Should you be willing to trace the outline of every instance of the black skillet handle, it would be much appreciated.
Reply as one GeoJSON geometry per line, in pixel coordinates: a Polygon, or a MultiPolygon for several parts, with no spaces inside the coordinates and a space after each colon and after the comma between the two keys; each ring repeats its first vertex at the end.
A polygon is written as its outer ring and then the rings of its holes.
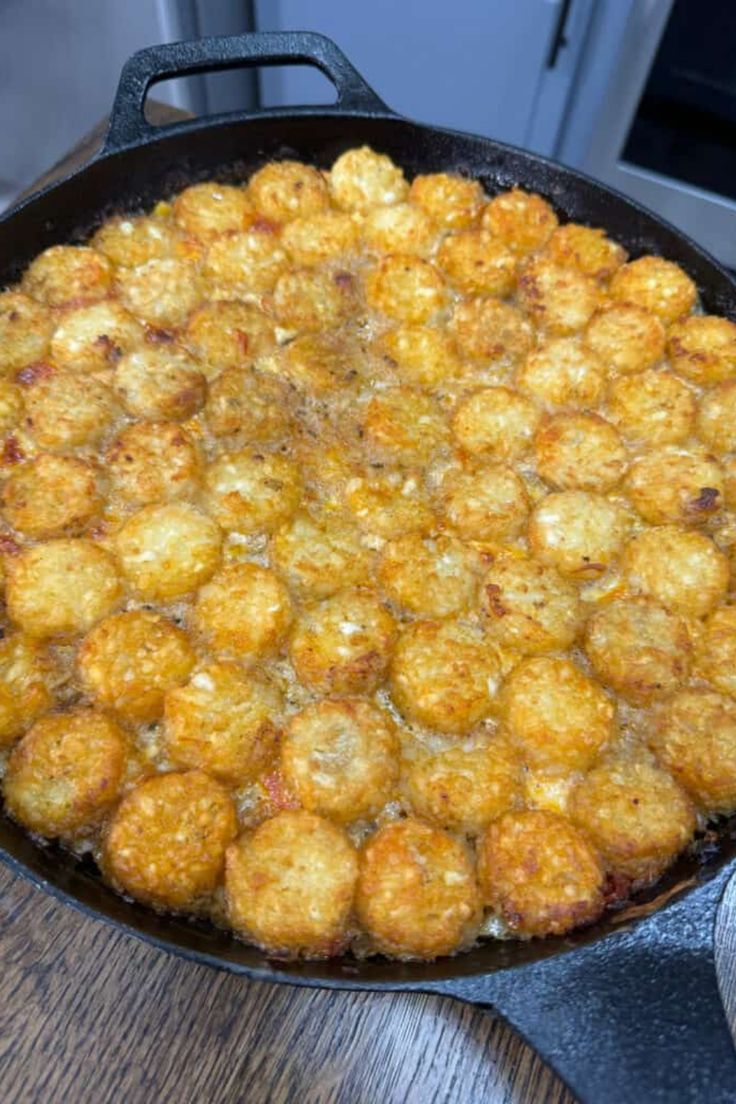
{"type": "MultiPolygon", "coordinates": [[[[205,72],[247,67],[304,64],[317,68],[327,76],[337,89],[337,101],[328,110],[365,114],[391,115],[390,111],[331,39],[313,32],[259,32],[226,37],[213,37],[149,47],[134,54],[123,68],[113,107],[103,153],[108,153],[127,146],[140,143],[182,124],[160,127],[151,126],[144,118],[144,103],[150,86],[163,79],[205,72]]],[[[209,122],[227,118],[227,114],[211,116],[209,122]]],[[[300,107],[289,107],[289,113],[299,113],[300,107]]]]}
{"type": "Polygon", "coordinates": [[[714,930],[717,909],[732,865],[704,885],[638,924],[574,950],[489,976],[454,980],[442,986],[444,992],[496,1011],[534,1048],[563,1079],[582,1104],[733,1104],[736,1100],[736,1053],[719,993],[715,969],[714,930]]]}

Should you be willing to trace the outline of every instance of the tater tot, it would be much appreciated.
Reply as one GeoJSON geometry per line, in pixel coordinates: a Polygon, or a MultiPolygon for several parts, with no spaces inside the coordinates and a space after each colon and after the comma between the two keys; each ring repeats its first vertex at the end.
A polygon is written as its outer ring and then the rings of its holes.
{"type": "Polygon", "coordinates": [[[619,244],[608,238],[603,230],[574,223],[569,223],[555,229],[546,244],[544,252],[557,264],[577,268],[584,274],[598,280],[608,280],[627,259],[627,253],[619,244]]]}
{"type": "Polygon", "coordinates": [[[736,703],[731,698],[704,688],[683,689],[661,707],[655,718],[648,742],[661,764],[709,816],[731,814],[736,808],[736,703]]]}
{"type": "Polygon", "coordinates": [[[414,814],[449,830],[477,835],[491,822],[510,809],[520,804],[522,799],[522,765],[519,756],[506,740],[494,737],[489,744],[468,748],[460,746],[446,749],[409,762],[406,767],[405,786],[414,814]]]}
{"type": "Polygon", "coordinates": [[[247,231],[229,234],[218,238],[211,244],[204,258],[203,273],[213,299],[236,299],[250,295],[258,295],[272,291],[278,279],[288,268],[288,257],[276,228],[269,224],[256,223],[247,231]]]}
{"type": "Polygon", "coordinates": [[[167,602],[194,591],[211,577],[220,562],[221,532],[215,522],[191,504],[172,502],[146,506],[129,518],[115,536],[115,549],[126,581],[144,600],[167,602]]]}
{"type": "Polygon", "coordinates": [[[518,296],[520,305],[528,312],[532,319],[550,335],[564,336],[573,334],[584,327],[600,303],[600,291],[595,281],[574,268],[558,264],[543,255],[526,262],[520,269],[518,296]]]}
{"type": "Polygon", "coordinates": [[[613,759],[590,772],[572,792],[569,804],[571,818],[598,849],[609,869],[639,882],[653,881],[689,842],[695,829],[695,817],[691,803],[671,776],[642,759],[613,759]]]}
{"type": "Polygon", "coordinates": [[[424,617],[435,618],[460,613],[469,608],[475,599],[478,584],[477,573],[479,562],[470,549],[455,537],[447,534],[426,537],[414,531],[384,545],[378,566],[377,577],[386,596],[403,610],[424,617]]]}
{"type": "Polygon", "coordinates": [[[244,189],[211,181],[189,186],[177,195],[172,205],[172,213],[175,222],[184,233],[206,242],[223,233],[245,229],[255,218],[254,210],[244,189]]]}
{"type": "Polygon", "coordinates": [[[206,468],[205,477],[208,509],[223,528],[243,533],[272,532],[289,519],[298,506],[301,495],[301,480],[299,471],[295,463],[277,453],[266,453],[255,450],[245,450],[239,452],[225,453],[206,468]]]}
{"type": "Polygon", "coordinates": [[[177,234],[172,224],[163,219],[154,216],[124,217],[107,220],[95,234],[92,241],[94,247],[116,265],[128,268],[134,268],[156,258],[161,258],[172,254],[175,249],[177,234]]]}
{"type": "Polygon", "coordinates": [[[736,373],[736,323],[725,318],[705,315],[696,315],[688,318],[672,326],[668,334],[668,355],[673,369],[697,384],[707,385],[724,381],[736,373]]]}
{"type": "Polygon", "coordinates": [[[56,536],[73,536],[82,534],[102,508],[97,471],[90,463],[78,459],[41,453],[36,459],[16,468],[4,484],[0,493],[0,508],[5,519],[15,529],[30,537],[41,540],[56,536]]]}
{"type": "Polygon", "coordinates": [[[179,421],[188,419],[202,408],[206,393],[206,382],[199,363],[179,347],[148,345],[133,351],[120,359],[115,366],[114,390],[129,413],[136,418],[179,421]]]}
{"type": "Polygon", "coordinates": [[[201,479],[201,461],[199,452],[193,440],[181,426],[168,422],[140,422],[126,427],[114,440],[105,454],[105,470],[111,482],[113,491],[127,503],[140,506],[192,496],[196,491],[201,479]]]}
{"type": "Polygon", "coordinates": [[[169,689],[164,700],[164,744],[167,756],[176,766],[203,770],[231,785],[238,786],[253,779],[274,760],[282,702],[277,689],[260,674],[244,670],[234,662],[208,663],[196,670],[187,683],[169,689]]]}
{"type": "Polygon", "coordinates": [[[358,917],[379,951],[408,958],[431,959],[450,954],[470,944],[474,938],[480,917],[479,899],[474,869],[467,849],[449,834],[412,818],[385,825],[369,839],[360,854],[360,871],[355,904],[358,917]]]}
{"type": "Polygon", "coordinates": [[[632,304],[624,303],[615,303],[595,311],[584,332],[583,339],[586,345],[599,356],[602,362],[617,372],[624,374],[641,371],[660,361],[665,353],[665,329],[657,315],[632,304]]]}
{"type": "Polygon", "coordinates": [[[185,680],[195,664],[196,655],[185,633],[163,617],[148,611],[136,610],[113,615],[99,622],[84,639],[77,656],[78,669],[82,685],[94,701],[129,721],[151,723],[163,713],[164,692],[185,680]]]}
{"type": "Polygon", "coordinates": [[[599,577],[617,561],[630,528],[631,519],[623,508],[602,496],[584,491],[568,491],[546,496],[534,509],[529,522],[528,535],[530,550],[540,562],[553,566],[562,574],[581,581],[599,577]]]}
{"type": "Polygon", "coordinates": [[[337,206],[345,210],[366,213],[374,207],[395,204],[405,199],[408,192],[408,185],[400,168],[386,156],[365,146],[346,151],[335,161],[329,174],[328,182],[331,195],[337,206]]]}
{"type": "Polygon", "coordinates": [[[498,660],[478,630],[456,621],[420,621],[405,627],[397,643],[391,666],[391,693],[396,706],[409,720],[442,732],[460,736],[468,732],[491,712],[500,679],[498,660]]]}
{"type": "Polygon", "coordinates": [[[32,637],[49,637],[87,632],[96,621],[112,612],[123,596],[115,562],[109,554],[85,538],[55,540],[24,549],[8,563],[6,598],[8,612],[11,619],[32,637]]]}
{"type": "Polygon", "coordinates": [[[643,594],[654,599],[669,609],[686,616],[701,617],[710,612],[725,596],[729,579],[729,560],[706,535],[672,526],[646,530],[629,542],[623,552],[621,566],[629,587],[635,593],[643,594]]]}
{"type": "Polygon", "coordinates": [[[688,677],[691,665],[692,646],[685,622],[678,616],[646,597],[632,597],[615,601],[593,614],[586,626],[584,649],[598,678],[631,704],[642,706],[673,693],[688,677]]]}
{"type": "Polygon", "coordinates": [[[425,258],[437,236],[437,229],[427,215],[420,208],[403,203],[392,206],[375,207],[366,216],[360,229],[363,241],[370,252],[377,253],[415,255],[425,258]]]}
{"type": "Polygon", "coordinates": [[[440,485],[438,499],[440,509],[448,524],[454,528],[462,538],[468,540],[509,539],[517,535],[527,518],[530,505],[523,481],[509,465],[477,462],[463,467],[451,468],[443,478],[440,485]]]}
{"type": "Polygon", "coordinates": [[[536,467],[540,476],[551,485],[560,489],[608,490],[622,478],[626,469],[627,454],[622,441],[613,426],[598,414],[571,413],[558,415],[543,422],[534,439],[536,467]]]}
{"type": "Polygon", "coordinates": [[[277,378],[261,374],[248,367],[231,367],[218,376],[209,386],[204,412],[209,429],[216,437],[239,435],[248,442],[273,442],[285,437],[293,423],[291,415],[292,393],[288,385],[277,378]]]}
{"type": "Polygon", "coordinates": [[[95,444],[103,437],[118,409],[117,401],[111,388],[93,379],[42,365],[38,371],[21,378],[23,398],[26,411],[25,423],[37,443],[43,448],[62,452],[79,446],[95,444]]]}
{"type": "Polygon", "coordinates": [[[222,876],[226,849],[237,833],[236,813],[231,798],[222,785],[202,772],[171,772],[146,780],[125,796],[115,813],[104,838],[103,868],[115,885],[135,898],[160,909],[196,910],[203,898],[214,890],[222,876]]]}
{"type": "Polygon", "coordinates": [[[425,323],[446,305],[446,289],[442,275],[434,265],[410,254],[393,254],[382,259],[368,273],[365,280],[365,294],[369,306],[395,320],[408,323],[425,323]]]}
{"type": "Polygon", "coordinates": [[[516,666],[505,681],[500,699],[500,713],[505,730],[519,750],[526,763],[534,768],[565,767],[571,771],[588,769],[615,732],[615,708],[613,702],[598,685],[589,678],[572,662],[566,659],[542,656],[528,659],[516,666]]]}
{"type": "Polygon", "coordinates": [[[377,342],[378,350],[394,364],[402,381],[411,385],[432,387],[458,375],[461,370],[461,364],[455,344],[443,329],[407,324],[388,331],[377,342]]]}
{"type": "Polygon", "coordinates": [[[527,936],[561,935],[573,928],[594,921],[604,908],[603,888],[604,872],[598,856],[583,836],[566,817],[543,810],[510,811],[489,826],[478,845],[478,877],[483,903],[491,908],[516,935],[527,936]]]}
{"type": "Polygon", "coordinates": [[[297,619],[289,642],[289,654],[298,678],[310,689],[325,696],[337,696],[368,693],[375,689],[383,679],[389,663],[396,635],[395,621],[373,591],[364,587],[343,590],[320,602],[308,605],[297,619]]]}
{"type": "Polygon", "coordinates": [[[273,653],[278,647],[290,623],[292,614],[291,602],[286,587],[272,571],[260,565],[246,562],[229,565],[223,568],[199,590],[192,612],[193,625],[216,652],[229,653],[241,659],[249,659],[273,653]]]}
{"type": "Polygon", "coordinates": [[[417,531],[425,532],[432,527],[435,519],[419,472],[399,470],[377,472],[370,477],[356,477],[347,483],[345,496],[346,506],[362,530],[383,539],[395,539],[408,532],[417,531]]]}
{"type": "Polygon", "coordinates": [[[299,266],[310,267],[334,261],[356,249],[359,235],[359,224],[348,214],[331,209],[305,217],[295,218],[284,227],[281,240],[283,246],[294,263],[299,266]]]}
{"type": "Polygon", "coordinates": [[[356,284],[353,276],[347,271],[328,272],[321,269],[306,268],[287,271],[278,279],[273,296],[273,306],[274,312],[281,325],[298,332],[312,333],[337,326],[348,318],[356,307],[356,284]]]}
{"type": "Polygon", "coordinates": [[[452,419],[452,430],[456,444],[463,450],[473,456],[489,459],[514,460],[522,456],[529,450],[542,414],[533,400],[506,387],[489,387],[472,393],[458,404],[452,419]]]}
{"type": "Polygon", "coordinates": [[[54,324],[51,313],[47,308],[30,297],[19,292],[6,291],[0,294],[0,374],[4,375],[12,373],[45,357],[48,351],[50,338],[54,328],[54,324]]]}
{"type": "Polygon", "coordinates": [[[677,523],[688,525],[702,524],[723,509],[725,491],[723,471],[717,461],[704,450],[688,449],[670,445],[657,448],[635,460],[630,468],[625,481],[626,493],[639,514],[648,522],[654,525],[677,523]]]}
{"type": "Polygon", "coordinates": [[[716,608],[708,617],[696,642],[695,664],[696,674],[710,682],[717,690],[736,698],[736,605],[716,608]]]}
{"type": "Polygon", "coordinates": [[[495,295],[503,297],[510,295],[516,284],[518,257],[510,248],[484,230],[466,230],[449,235],[443,240],[437,255],[437,264],[452,286],[462,293],[470,295],[495,295]]]}
{"type": "Polygon", "coordinates": [[[248,185],[248,196],[260,214],[276,222],[284,222],[297,217],[304,217],[317,214],[329,207],[328,187],[322,175],[316,168],[294,161],[270,161],[250,177],[248,185]]]}
{"type": "Polygon", "coordinates": [[[697,289],[690,277],[676,264],[657,256],[647,255],[625,265],[618,269],[611,282],[610,291],[613,297],[622,302],[638,306],[657,315],[664,323],[670,323],[692,310],[697,298],[697,289]]]}
{"type": "Polygon", "coordinates": [[[482,216],[482,226],[520,255],[536,251],[544,246],[557,226],[558,220],[550,205],[538,195],[515,188],[495,196],[487,205],[482,216]]]}
{"type": "Polygon", "coordinates": [[[106,297],[112,286],[112,268],[107,258],[88,246],[55,245],[45,250],[34,259],[25,271],[21,284],[21,291],[51,307],[59,307],[72,301],[95,301],[106,297]]]}
{"type": "Polygon", "coordinates": [[[572,406],[589,407],[595,405],[603,390],[605,376],[604,367],[597,355],[575,338],[566,337],[543,341],[527,356],[516,372],[516,382],[519,388],[543,403],[553,407],[572,406]]]}
{"type": "Polygon", "coordinates": [[[50,348],[51,359],[56,366],[83,373],[104,372],[112,367],[120,357],[140,344],[144,338],[144,329],[129,312],[115,302],[104,301],[71,310],[64,314],[51,339],[50,348]]]}
{"type": "Polygon", "coordinates": [[[117,798],[123,779],[128,748],[124,734],[109,717],[90,709],[78,709],[70,713],[49,715],[37,721],[11,753],[3,783],[4,798],[9,813],[29,829],[49,837],[66,836],[98,822],[117,798]]]}
{"type": "Polygon", "coordinates": [[[427,462],[434,452],[441,448],[449,440],[449,430],[439,404],[433,397],[416,388],[397,386],[378,392],[366,403],[359,420],[359,435],[363,446],[374,460],[390,464],[413,466],[427,462]]]}
{"type": "Polygon", "coordinates": [[[0,749],[12,744],[38,717],[53,706],[54,668],[47,650],[43,644],[16,631],[0,640],[0,749]]]}
{"type": "Polygon", "coordinates": [[[272,566],[283,575],[290,588],[300,597],[310,599],[326,598],[338,590],[358,583],[370,573],[372,554],[362,543],[360,531],[354,522],[340,516],[300,511],[271,538],[269,550],[272,566]]]}
{"type": "Polygon", "coordinates": [[[450,333],[454,338],[462,355],[472,360],[491,363],[505,360],[513,362],[525,356],[533,346],[534,332],[529,319],[516,307],[493,298],[471,298],[459,302],[454,308],[448,327],[450,333]]]}
{"type": "Polygon", "coordinates": [[[310,705],[289,720],[282,746],[282,767],[286,781],[304,808],[343,824],[375,816],[393,795],[399,772],[399,743],[394,726],[388,715],[366,701],[354,699],[334,702],[321,701],[310,705]]]}
{"type": "Polygon", "coordinates": [[[117,290],[123,305],[137,318],[154,327],[173,328],[183,325],[191,311],[197,306],[203,291],[201,279],[197,267],[187,259],[171,258],[151,260],[132,269],[119,269],[117,275],[117,290]]]}
{"type": "Polygon", "coordinates": [[[706,445],[718,452],[736,452],[736,380],[729,380],[720,384],[701,400],[697,421],[697,434],[706,445]]]}
{"type": "Polygon", "coordinates": [[[274,328],[271,320],[259,309],[249,304],[217,300],[201,306],[189,317],[183,339],[184,343],[198,360],[201,370],[208,380],[215,380],[225,369],[250,365],[255,359],[270,352],[275,344],[274,328]]]}
{"type": "MultiPolygon", "coordinates": [[[[669,372],[657,369],[650,369],[631,375],[624,375],[611,382],[607,404],[609,417],[626,439],[652,446],[677,443],[690,436],[693,430],[697,408],[695,396],[683,382],[669,372]]],[[[708,431],[700,437],[709,445],[708,431]]]]}
{"type": "Polygon", "coordinates": [[[287,810],[262,823],[254,832],[243,834],[227,851],[225,882],[229,922],[235,930],[273,954],[322,958],[341,953],[348,939],[348,927],[358,871],[357,855],[353,846],[343,831],[326,819],[302,810],[287,810]]]}
{"type": "Polygon", "coordinates": [[[421,174],[415,177],[409,189],[409,202],[420,208],[437,225],[450,230],[465,228],[475,223],[480,215],[485,199],[481,185],[478,181],[465,178],[457,174],[443,173],[421,174]]]}
{"type": "Polygon", "coordinates": [[[566,649],[572,644],[581,626],[582,614],[578,593],[573,583],[563,578],[555,569],[532,558],[520,558],[513,554],[503,553],[498,555],[481,586],[482,606],[486,621],[486,631],[491,638],[524,654],[536,654],[566,649]]]}

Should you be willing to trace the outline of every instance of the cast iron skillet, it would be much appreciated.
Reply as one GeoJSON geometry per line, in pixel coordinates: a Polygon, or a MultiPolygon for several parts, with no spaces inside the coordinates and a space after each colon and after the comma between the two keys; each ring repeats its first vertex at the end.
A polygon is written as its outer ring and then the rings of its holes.
{"type": "MultiPolygon", "coordinates": [[[[715,845],[681,861],[655,889],[639,896],[633,905],[572,936],[525,943],[486,943],[468,954],[428,964],[342,959],[319,963],[285,963],[274,960],[203,923],[159,916],[116,895],[102,883],[91,861],[78,860],[53,845],[40,846],[0,814],[0,854],[14,871],[84,912],[163,949],[254,979],[335,989],[414,990],[450,996],[498,1011],[549,1062],[581,1100],[595,1104],[732,1104],[736,1099],[736,1057],[718,993],[714,964],[713,933],[716,909],[736,856],[736,827],[724,822],[715,845]]],[[[536,156],[480,137],[412,123],[389,110],[330,40],[311,33],[265,33],[152,47],[132,56],[123,71],[104,148],[94,162],[29,199],[0,220],[0,287],[14,280],[37,253],[53,243],[78,240],[110,214],[142,207],[193,181],[204,178],[241,179],[266,160],[291,156],[326,167],[346,148],[366,143],[389,155],[409,173],[446,169],[479,177],[490,194],[517,183],[548,198],[563,217],[605,228],[635,255],[652,251],[680,263],[697,282],[707,311],[736,316],[736,287],[728,274],[690,240],[636,204],[582,176],[536,156]],[[338,89],[335,106],[276,109],[193,120],[155,129],[144,120],[143,105],[149,85],[163,78],[208,70],[287,63],[315,65],[338,89]]]]}

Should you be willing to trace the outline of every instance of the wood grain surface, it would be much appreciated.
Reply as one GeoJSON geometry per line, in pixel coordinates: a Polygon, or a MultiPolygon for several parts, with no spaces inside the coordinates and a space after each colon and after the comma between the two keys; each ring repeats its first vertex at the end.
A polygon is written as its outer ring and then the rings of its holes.
{"type": "MultiPolygon", "coordinates": [[[[270,986],[192,965],[118,933],[58,903],[0,866],[0,1098],[4,1104],[104,1104],[115,1101],[154,1104],[295,1104],[478,1104],[572,1104],[573,1098],[534,1053],[493,1017],[451,1000],[421,995],[338,993],[270,986]]],[[[719,975],[732,1025],[736,1022],[736,880],[732,882],[719,915],[717,937],[719,975]]],[[[100,127],[43,179],[45,183],[91,157],[105,128],[100,127]]],[[[172,116],[153,107],[158,122],[172,116]]]]}

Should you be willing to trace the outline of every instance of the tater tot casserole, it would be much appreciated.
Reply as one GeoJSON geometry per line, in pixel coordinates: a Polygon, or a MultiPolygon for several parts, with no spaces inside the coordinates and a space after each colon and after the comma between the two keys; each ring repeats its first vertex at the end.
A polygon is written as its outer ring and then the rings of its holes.
{"type": "Polygon", "coordinates": [[[704,313],[688,273],[659,255],[632,258],[601,229],[560,221],[546,199],[517,188],[489,197],[477,181],[442,172],[408,178],[388,157],[365,146],[342,153],[327,173],[297,161],[269,161],[241,185],[204,180],[140,213],[112,217],[83,245],[54,245],[34,259],[17,285],[0,292],[0,771],[5,812],[35,836],[92,858],[114,889],[159,911],[204,917],[275,956],[322,958],[346,953],[428,960],[466,950],[480,940],[554,936],[591,922],[657,878],[736,804],[736,323],[704,313]]]}

